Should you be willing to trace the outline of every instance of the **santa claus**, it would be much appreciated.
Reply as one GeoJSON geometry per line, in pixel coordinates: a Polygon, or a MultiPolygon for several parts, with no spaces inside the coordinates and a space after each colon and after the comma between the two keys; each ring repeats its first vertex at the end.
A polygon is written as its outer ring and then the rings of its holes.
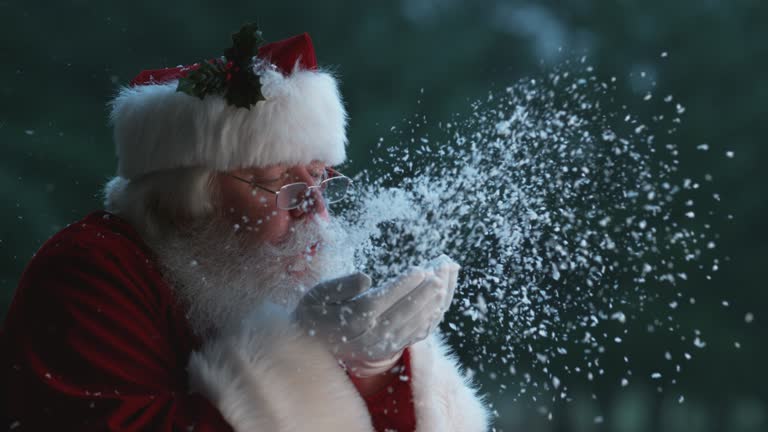
{"type": "Polygon", "coordinates": [[[142,72],[111,103],[118,160],[118,174],[105,187],[105,208],[65,228],[45,243],[26,268],[0,336],[4,415],[11,430],[292,431],[486,431],[490,414],[435,330],[452,300],[459,266],[444,255],[388,281],[375,282],[350,268],[343,234],[326,207],[344,198],[352,180],[331,168],[345,161],[347,116],[333,75],[318,69],[311,41],[306,34],[262,46],[256,29],[248,25],[233,36],[234,43],[224,57],[190,66],[142,72]]]}

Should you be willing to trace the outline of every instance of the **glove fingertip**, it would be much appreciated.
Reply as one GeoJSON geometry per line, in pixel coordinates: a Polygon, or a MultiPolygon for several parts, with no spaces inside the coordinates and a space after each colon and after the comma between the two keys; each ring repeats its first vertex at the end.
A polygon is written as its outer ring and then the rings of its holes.
{"type": "Polygon", "coordinates": [[[454,266],[458,266],[458,263],[448,256],[444,254],[442,254],[437,257],[429,261],[425,266],[435,268],[443,267],[447,267],[449,268],[454,266]]]}
{"type": "Polygon", "coordinates": [[[424,274],[428,271],[424,268],[425,267],[410,265],[403,274],[404,277],[412,276],[413,275],[424,274]]]}
{"type": "Polygon", "coordinates": [[[366,290],[371,287],[372,283],[372,281],[371,277],[367,274],[363,272],[358,272],[354,273],[354,275],[355,279],[356,277],[358,283],[361,288],[361,292],[366,290]]]}
{"type": "Polygon", "coordinates": [[[413,287],[417,286],[422,283],[430,275],[424,268],[415,266],[410,266],[403,274],[403,275],[393,281],[396,286],[403,284],[413,287]]]}

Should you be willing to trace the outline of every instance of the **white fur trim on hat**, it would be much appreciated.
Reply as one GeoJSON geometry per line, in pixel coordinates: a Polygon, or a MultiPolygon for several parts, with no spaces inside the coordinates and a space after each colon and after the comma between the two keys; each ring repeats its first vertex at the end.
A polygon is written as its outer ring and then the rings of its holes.
{"type": "Polygon", "coordinates": [[[179,81],[123,88],[111,104],[111,115],[118,158],[118,176],[130,179],[152,172],[181,167],[201,166],[223,171],[245,167],[281,164],[305,164],[317,160],[336,166],[345,160],[346,126],[347,118],[336,80],[330,74],[320,71],[296,69],[289,75],[285,76],[277,70],[268,69],[261,72],[262,92],[266,99],[247,109],[229,105],[222,95],[207,95],[203,100],[175,90],[179,81]]]}

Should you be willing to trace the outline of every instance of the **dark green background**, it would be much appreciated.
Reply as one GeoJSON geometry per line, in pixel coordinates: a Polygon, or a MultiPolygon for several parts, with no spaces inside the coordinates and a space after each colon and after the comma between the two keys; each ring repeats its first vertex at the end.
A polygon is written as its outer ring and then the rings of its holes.
{"type": "MultiPolygon", "coordinates": [[[[681,148],[682,175],[697,179],[710,172],[715,179],[710,188],[723,194],[712,229],[720,234],[718,253],[729,258],[709,282],[696,277],[680,289],[697,297],[697,306],[681,309],[676,317],[690,328],[701,329],[709,345],[685,365],[676,385],[660,393],[641,368],[630,387],[621,389],[616,374],[574,389],[574,402],[556,405],[552,422],[539,413],[537,402],[514,402],[494,394],[502,429],[538,431],[768,431],[768,349],[765,344],[768,262],[765,221],[768,216],[767,170],[768,152],[763,141],[768,132],[768,8],[766,2],[742,0],[504,1],[410,0],[375,2],[330,0],[297,2],[194,1],[182,2],[0,1],[0,256],[0,314],[5,314],[22,268],[46,237],[100,205],[99,188],[114,171],[115,159],[107,119],[106,101],[139,70],[188,63],[218,54],[229,44],[228,34],[244,22],[257,17],[269,41],[306,31],[313,36],[320,62],[338,71],[351,119],[351,163],[347,170],[354,173],[367,166],[367,151],[394,123],[420,112],[438,120],[466,110],[469,101],[526,76],[536,76],[564,60],[586,54],[601,78],[619,77],[619,97],[636,104],[650,81],[636,79],[643,70],[657,83],[656,95],[672,94],[688,109],[676,140],[681,148]],[[746,311],[756,314],[753,324],[743,322],[746,311]],[[701,142],[711,145],[708,153],[694,150],[701,142]],[[723,157],[726,149],[736,152],[733,159],[723,157]],[[685,395],[685,404],[675,402],[679,394],[685,395]]],[[[650,334],[624,341],[624,350],[647,362],[649,370],[663,361],[659,336],[650,334]]],[[[644,105],[648,115],[661,107],[661,97],[644,105]]],[[[621,364],[606,364],[606,370],[621,370],[621,364]]]]}

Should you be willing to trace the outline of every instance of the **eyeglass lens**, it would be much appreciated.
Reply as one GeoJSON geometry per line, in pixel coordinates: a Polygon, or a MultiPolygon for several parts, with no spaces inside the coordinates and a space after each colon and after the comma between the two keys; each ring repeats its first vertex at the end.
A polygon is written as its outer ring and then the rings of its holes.
{"type": "Polygon", "coordinates": [[[327,203],[334,203],[340,201],[345,198],[347,192],[350,184],[350,179],[343,176],[335,177],[324,180],[320,186],[323,195],[327,203]]]}
{"type": "MultiPolygon", "coordinates": [[[[311,195],[310,188],[304,183],[294,183],[282,187],[279,192],[277,198],[277,207],[286,210],[295,209],[306,199],[311,195]]],[[[318,187],[324,198],[327,204],[334,203],[342,200],[345,196],[351,181],[346,177],[340,176],[330,178],[323,181],[318,187]]]]}

